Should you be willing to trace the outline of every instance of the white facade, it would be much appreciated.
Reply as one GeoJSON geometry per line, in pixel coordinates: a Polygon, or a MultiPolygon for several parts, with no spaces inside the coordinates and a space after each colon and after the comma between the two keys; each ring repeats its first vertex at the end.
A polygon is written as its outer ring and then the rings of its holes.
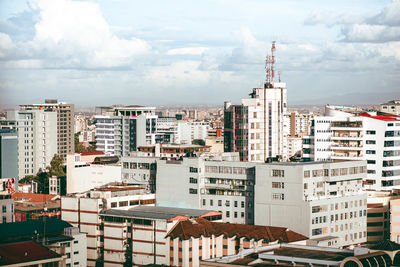
{"type": "MultiPolygon", "coordinates": [[[[244,150],[246,155],[242,156],[242,160],[249,161],[264,162],[268,158],[279,156],[284,160],[288,159],[287,150],[287,136],[289,132],[288,120],[284,119],[284,115],[287,111],[287,91],[285,83],[272,83],[272,88],[266,88],[254,88],[250,98],[242,99],[242,107],[247,107],[244,116],[247,121],[243,127],[246,137],[238,135],[234,129],[229,125],[225,125],[224,136],[226,141],[230,139],[230,142],[225,143],[225,151],[237,151],[244,150]],[[239,147],[235,148],[236,144],[235,140],[239,139],[248,140],[247,143],[243,144],[244,148],[239,147]]],[[[227,101],[225,104],[225,116],[236,107],[227,101]]],[[[235,116],[231,116],[230,120],[237,120],[235,116]]]]}
{"type": "Polygon", "coordinates": [[[314,128],[314,136],[312,136],[313,149],[312,153],[314,161],[367,160],[368,166],[368,174],[366,179],[366,188],[374,190],[391,190],[400,188],[400,119],[395,117],[385,116],[377,116],[376,112],[370,112],[342,107],[326,106],[326,116],[322,117],[315,117],[314,128]]]}
{"type": "Polygon", "coordinates": [[[210,128],[209,122],[199,121],[189,121],[177,120],[174,118],[158,118],[157,123],[157,132],[171,135],[171,143],[176,144],[191,144],[193,140],[197,139],[201,139],[203,140],[207,137],[207,133],[210,128]]]}
{"type": "Polygon", "coordinates": [[[18,164],[19,178],[23,178],[27,175],[35,175],[40,169],[45,170],[47,166],[50,166],[50,163],[54,155],[57,154],[57,111],[33,110],[22,110],[20,111],[11,111],[7,112],[7,120],[12,121],[16,121],[18,133],[18,164]]]}
{"type": "Polygon", "coordinates": [[[73,238],[72,240],[68,241],[59,242],[54,246],[57,247],[64,248],[64,251],[56,249],[54,250],[58,253],[67,255],[65,262],[66,266],[78,266],[87,267],[87,244],[86,233],[79,232],[79,228],[75,227],[64,228],[64,235],[73,238]]]}
{"type": "Polygon", "coordinates": [[[255,225],[263,225],[287,227],[310,238],[336,237],[336,242],[331,243],[330,246],[339,247],[366,242],[366,223],[367,195],[363,189],[363,180],[366,176],[366,161],[353,161],[351,162],[323,163],[319,162],[301,163],[285,163],[256,165],[255,208],[255,225]]]}
{"type": "Polygon", "coordinates": [[[87,194],[77,194],[73,196],[61,198],[61,212],[62,219],[79,228],[81,232],[87,233],[87,266],[95,266],[96,260],[100,257],[101,253],[100,249],[101,245],[100,237],[103,233],[101,226],[100,212],[106,209],[114,208],[123,209],[128,209],[134,206],[143,205],[154,205],[155,201],[154,194],[145,194],[143,190],[137,187],[132,187],[126,186],[119,189],[104,188],[91,191],[87,194]]]}
{"type": "Polygon", "coordinates": [[[1,194],[0,197],[0,223],[10,223],[15,221],[14,214],[14,199],[11,198],[11,195],[1,194]]]}
{"type": "Polygon", "coordinates": [[[381,104],[380,107],[380,111],[387,113],[393,114],[396,115],[400,115],[400,100],[393,100],[386,103],[381,104]]]}
{"type": "Polygon", "coordinates": [[[288,136],[287,138],[288,156],[289,158],[297,154],[300,154],[301,156],[302,150],[303,139],[300,137],[296,137],[288,136]]]}
{"type": "Polygon", "coordinates": [[[155,144],[157,117],[154,113],[155,107],[115,107],[113,110],[113,115],[107,115],[95,116],[96,124],[96,150],[105,152],[107,155],[116,156],[128,156],[130,151],[135,151],[138,146],[151,145],[155,144]]]}
{"type": "Polygon", "coordinates": [[[75,154],[68,154],[67,157],[67,194],[72,193],[84,192],[103,185],[114,182],[121,182],[121,164],[111,165],[94,164],[83,162],[79,162],[75,161],[75,154]]]}
{"type": "Polygon", "coordinates": [[[193,208],[219,211],[223,213],[222,217],[224,222],[253,224],[254,218],[253,206],[254,178],[254,163],[234,161],[210,160],[205,159],[201,158],[183,158],[183,160],[157,160],[156,195],[157,205],[161,206],[185,208],[193,208]]]}

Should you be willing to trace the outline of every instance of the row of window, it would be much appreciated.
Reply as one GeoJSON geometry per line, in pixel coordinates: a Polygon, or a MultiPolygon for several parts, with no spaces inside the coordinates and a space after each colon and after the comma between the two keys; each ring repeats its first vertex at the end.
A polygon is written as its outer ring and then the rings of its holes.
{"type": "MultiPolygon", "coordinates": [[[[230,200],[226,200],[225,202],[225,206],[228,207],[230,207],[230,200]]],[[[213,206],[215,200],[211,199],[209,201],[209,206],[213,206]]],[[[238,207],[239,201],[233,201],[233,205],[234,207],[238,207]]],[[[223,203],[223,201],[222,200],[218,200],[218,206],[221,207],[223,203]]],[[[240,202],[241,206],[239,207],[244,208],[245,208],[245,202],[243,201],[240,202]]],[[[206,199],[203,199],[202,202],[203,206],[206,206],[206,199]]],[[[252,203],[250,202],[248,202],[248,207],[250,208],[252,207],[252,203]]]]}

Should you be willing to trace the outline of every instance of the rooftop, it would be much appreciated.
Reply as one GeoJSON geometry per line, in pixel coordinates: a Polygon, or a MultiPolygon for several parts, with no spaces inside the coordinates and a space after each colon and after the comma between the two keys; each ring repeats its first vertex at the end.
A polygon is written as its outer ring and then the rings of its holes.
{"type": "Polygon", "coordinates": [[[374,119],[385,121],[400,121],[400,117],[399,116],[389,115],[381,115],[373,116],[367,113],[361,113],[360,115],[363,117],[368,117],[374,119]]]}
{"type": "Polygon", "coordinates": [[[104,152],[102,151],[96,151],[92,152],[80,152],[78,153],[82,156],[99,155],[104,155],[104,152]]]}
{"type": "Polygon", "coordinates": [[[0,244],[0,265],[5,265],[18,264],[35,261],[61,258],[62,256],[33,241],[27,241],[25,242],[10,243],[4,244],[0,244]]]}
{"type": "Polygon", "coordinates": [[[29,211],[42,210],[45,208],[52,210],[53,209],[60,209],[61,207],[61,200],[59,199],[57,200],[50,200],[46,202],[37,202],[33,203],[29,202],[15,202],[15,210],[18,211],[29,211]]]}
{"type": "Polygon", "coordinates": [[[262,226],[254,225],[239,224],[218,222],[211,222],[202,218],[196,218],[192,220],[181,221],[174,226],[167,235],[173,238],[179,238],[183,240],[189,239],[192,237],[198,238],[202,236],[209,236],[213,235],[218,236],[224,235],[230,237],[236,237],[240,238],[244,237],[249,239],[264,240],[268,242],[272,242],[276,241],[283,242],[292,242],[309,239],[307,237],[292,231],[287,228],[283,227],[262,226]]]}
{"type": "Polygon", "coordinates": [[[26,193],[19,192],[15,192],[12,194],[12,198],[16,201],[35,202],[45,202],[54,199],[58,197],[57,195],[44,194],[26,193]]]}
{"type": "Polygon", "coordinates": [[[133,190],[137,190],[144,189],[143,187],[137,186],[107,186],[109,187],[104,187],[93,189],[92,191],[112,192],[122,191],[133,190]]]}
{"type": "Polygon", "coordinates": [[[106,215],[111,216],[117,217],[134,218],[159,219],[168,220],[172,220],[177,217],[182,218],[182,217],[194,218],[207,216],[220,215],[221,213],[208,210],[193,209],[175,208],[170,207],[150,206],[136,206],[138,207],[133,207],[127,210],[123,210],[111,209],[101,212],[101,215],[106,216],[106,215]]]}

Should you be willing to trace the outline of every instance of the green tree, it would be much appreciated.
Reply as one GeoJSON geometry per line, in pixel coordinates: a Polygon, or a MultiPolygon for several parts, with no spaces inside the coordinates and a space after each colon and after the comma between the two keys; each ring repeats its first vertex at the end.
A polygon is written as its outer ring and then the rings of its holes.
{"type": "Polygon", "coordinates": [[[62,176],[66,176],[65,172],[64,171],[64,167],[63,162],[64,164],[63,158],[56,154],[55,154],[53,158],[50,163],[50,165],[48,168],[47,166],[48,176],[55,176],[59,177],[62,176]]]}

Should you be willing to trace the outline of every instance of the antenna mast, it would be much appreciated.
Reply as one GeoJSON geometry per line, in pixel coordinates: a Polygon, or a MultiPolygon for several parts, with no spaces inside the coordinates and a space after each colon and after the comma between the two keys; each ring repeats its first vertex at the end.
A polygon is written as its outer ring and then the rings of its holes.
{"type": "Polygon", "coordinates": [[[274,40],[272,43],[271,51],[271,55],[269,55],[267,54],[265,62],[266,80],[265,86],[268,88],[269,88],[273,87],[272,83],[274,82],[275,72],[275,55],[274,55],[276,48],[275,44],[277,43],[274,40]]]}

